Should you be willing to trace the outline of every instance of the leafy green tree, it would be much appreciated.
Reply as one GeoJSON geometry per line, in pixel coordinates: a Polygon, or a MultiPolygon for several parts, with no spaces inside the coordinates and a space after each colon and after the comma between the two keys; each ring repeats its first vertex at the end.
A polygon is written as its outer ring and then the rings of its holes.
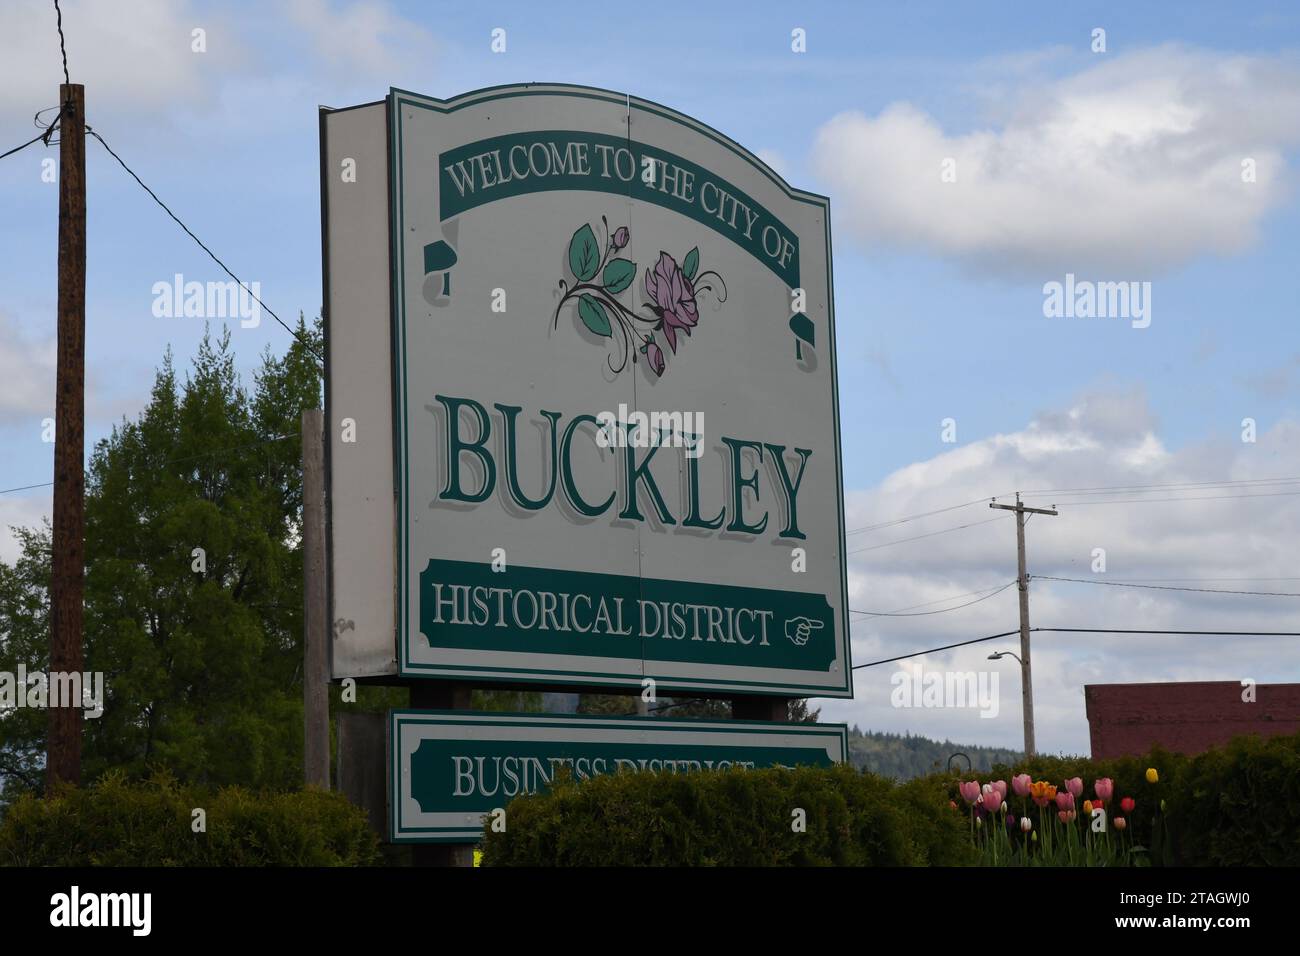
{"type": "MultiPolygon", "coordinates": [[[[214,785],[293,786],[301,782],[302,700],[301,411],[320,405],[321,371],[307,344],[319,352],[319,324],[310,329],[300,316],[296,340],[280,358],[266,352],[248,390],[235,370],[229,329],[215,341],[206,333],[184,382],[177,377],[169,351],[158,371],[148,405],[134,422],[125,420],[92,451],[86,489],[85,669],[104,673],[104,713],[84,722],[83,777],[90,781],[112,766],[134,775],[161,765],[185,781],[214,785]]],[[[0,670],[43,669],[48,659],[49,527],[18,532],[22,554],[13,566],[0,565],[0,670]]],[[[0,767],[7,789],[39,786],[46,713],[19,709],[0,717],[0,767]]]]}

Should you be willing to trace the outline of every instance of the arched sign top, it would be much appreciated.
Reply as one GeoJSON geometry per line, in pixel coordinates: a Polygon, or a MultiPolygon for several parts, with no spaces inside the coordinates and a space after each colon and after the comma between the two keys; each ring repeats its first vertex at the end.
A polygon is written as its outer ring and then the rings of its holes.
{"type": "MultiPolygon", "coordinates": [[[[362,398],[368,381],[391,388],[395,670],[405,676],[724,694],[851,696],[828,200],[793,188],[752,153],[698,120],[637,97],[587,87],[533,84],[485,89],[444,100],[393,89],[381,110],[385,129],[390,376],[378,371],[373,314],[342,316],[340,280],[372,280],[380,245],[338,226],[333,211],[377,184],[332,182],[328,173],[350,147],[343,129],[375,124],[325,113],[329,327],[354,322],[351,348],[374,356],[367,369],[330,349],[332,395],[362,398]]],[[[348,467],[379,469],[336,441],[331,466],[345,485],[348,467]]],[[[335,621],[351,619],[335,597],[335,621]]],[[[335,555],[334,577],[347,576],[335,555]]]]}

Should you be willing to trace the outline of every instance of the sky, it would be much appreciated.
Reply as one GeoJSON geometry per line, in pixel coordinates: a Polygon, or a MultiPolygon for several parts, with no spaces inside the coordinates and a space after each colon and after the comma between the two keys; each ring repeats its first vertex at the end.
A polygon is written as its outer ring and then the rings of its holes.
{"type": "MultiPolygon", "coordinates": [[[[334,0],[205,3],[192,0],[65,0],[63,14],[71,79],[86,84],[88,123],[285,320],[318,314],[321,300],[317,108],[380,100],[392,85],[444,98],[484,86],[531,81],[576,83],[629,92],[699,118],[755,151],[795,186],[831,196],[851,607],[924,616],[854,615],[852,658],[862,664],[1016,628],[1016,576],[1014,519],[986,506],[991,498],[1058,506],[1059,516],[1034,516],[1027,529],[1030,574],[1089,582],[1032,581],[1034,626],[1300,631],[1300,296],[1295,285],[1300,218],[1295,185],[1300,146],[1300,9],[1289,3],[998,3],[663,3],[594,10],[515,2],[470,5],[334,0]],[[1045,285],[1076,281],[1137,283],[1146,317],[1045,316],[1045,285]],[[505,52],[492,52],[493,30],[505,30],[505,52]]],[[[225,277],[93,140],[88,148],[87,446],[145,405],[155,369],[169,344],[183,367],[203,333],[202,320],[153,316],[154,282],[225,277]]],[[[53,445],[42,439],[54,396],[57,187],[41,177],[49,151],[37,145],[0,163],[0,560],[17,552],[9,526],[37,524],[50,507],[49,482],[53,445]]],[[[1087,753],[1084,684],[1167,680],[1300,681],[1300,648],[1295,639],[1035,634],[1033,659],[1038,749],[1087,753]]],[[[1019,674],[1013,661],[988,662],[989,651],[1017,649],[1014,638],[857,670],[855,700],[819,702],[823,718],[992,746],[1020,744],[1019,674]],[[970,708],[892,707],[899,673],[996,672],[1002,705],[994,718],[970,708]]],[[[62,70],[52,2],[11,0],[0,7],[0,152],[35,135],[34,114],[55,105],[62,70]]],[[[241,368],[251,371],[264,347],[283,352],[288,334],[265,316],[257,328],[230,327],[241,368]]]]}

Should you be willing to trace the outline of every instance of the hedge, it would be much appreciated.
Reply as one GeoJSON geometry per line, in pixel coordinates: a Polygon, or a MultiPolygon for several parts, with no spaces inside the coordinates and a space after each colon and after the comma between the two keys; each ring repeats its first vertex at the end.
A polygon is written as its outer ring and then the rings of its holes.
{"type": "MultiPolygon", "coordinates": [[[[996,765],[991,774],[939,773],[900,784],[846,767],[715,771],[668,775],[633,773],[597,777],[578,783],[561,778],[549,792],[518,797],[507,805],[505,832],[484,834],[484,866],[625,866],[648,865],[760,866],[821,865],[873,866],[964,865],[979,859],[971,843],[969,812],[957,791],[958,780],[1007,781],[1020,772],[1061,787],[1067,778],[1082,777],[1088,799],[1098,778],[1110,777],[1116,789],[1107,814],[1113,817],[1123,796],[1135,799],[1125,838],[1150,852],[1137,858],[1159,865],[1205,866],[1300,865],[1300,735],[1268,738],[1244,737],[1193,758],[1157,749],[1145,756],[1103,760],[1075,757],[1036,756],[1012,766],[996,765]],[[793,831],[793,810],[805,810],[806,832],[793,831]],[[1158,782],[1147,782],[1148,767],[1157,770],[1158,782]]],[[[1019,798],[1007,797],[1013,813],[1021,813],[1019,798]]]]}
{"type": "Polygon", "coordinates": [[[364,812],[351,805],[342,795],[316,790],[256,794],[234,787],[215,791],[181,785],[165,775],[140,783],[129,782],[120,774],[110,772],[89,788],[64,788],[47,800],[25,794],[9,807],[0,826],[0,866],[354,866],[374,864],[378,858],[378,840],[367,824],[364,812]],[[194,809],[204,809],[206,832],[194,832],[194,809]]]}
{"type": "Polygon", "coordinates": [[[889,780],[844,767],[710,771],[665,775],[639,772],[600,776],[578,783],[561,777],[548,792],[515,798],[507,807],[505,831],[485,834],[483,859],[484,866],[653,866],[664,865],[753,866],[829,865],[860,866],[953,865],[971,859],[964,820],[951,812],[946,798],[917,786],[899,786],[889,780]],[[798,810],[807,826],[798,833],[798,810]]]}

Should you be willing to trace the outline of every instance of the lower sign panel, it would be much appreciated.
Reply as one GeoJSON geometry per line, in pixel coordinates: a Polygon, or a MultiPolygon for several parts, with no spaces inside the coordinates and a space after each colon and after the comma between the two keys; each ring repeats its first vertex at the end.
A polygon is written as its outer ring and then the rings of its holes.
{"type": "Polygon", "coordinates": [[[827,766],[847,760],[847,726],[840,724],[791,724],[765,722],[481,713],[450,711],[391,710],[389,740],[389,829],[392,842],[471,843],[481,839],[485,817],[517,795],[545,790],[561,768],[568,768],[577,779],[626,771],[676,773],[696,770],[808,765],[827,766]]]}

